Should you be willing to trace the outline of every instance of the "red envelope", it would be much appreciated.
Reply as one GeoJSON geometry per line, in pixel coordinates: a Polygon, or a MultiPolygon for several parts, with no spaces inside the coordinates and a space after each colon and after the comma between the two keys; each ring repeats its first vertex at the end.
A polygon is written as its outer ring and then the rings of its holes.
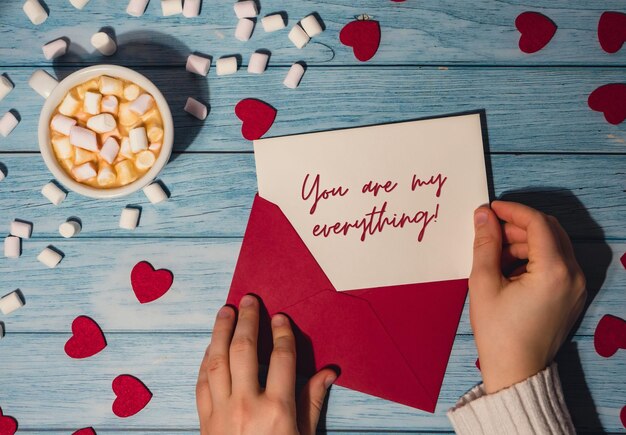
{"type": "MultiPolygon", "coordinates": [[[[257,195],[254,201],[227,302],[237,307],[242,296],[251,292],[261,298],[268,314],[285,313],[291,318],[296,328],[299,373],[308,377],[325,366],[337,366],[340,370],[338,385],[434,413],[467,292],[467,279],[413,284],[337,292],[280,208],[257,195]]],[[[268,363],[272,345],[269,321],[262,321],[259,342],[259,357],[262,363],[268,363]]]]}

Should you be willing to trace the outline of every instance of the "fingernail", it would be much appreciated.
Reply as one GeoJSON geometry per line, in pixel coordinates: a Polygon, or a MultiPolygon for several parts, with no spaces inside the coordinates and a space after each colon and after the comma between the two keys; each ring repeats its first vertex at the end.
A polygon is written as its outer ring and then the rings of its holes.
{"type": "Polygon", "coordinates": [[[272,322],[273,326],[281,326],[285,324],[286,322],[286,318],[285,316],[281,314],[277,314],[272,318],[272,322]]]}
{"type": "Polygon", "coordinates": [[[253,296],[247,295],[242,298],[240,303],[240,307],[249,307],[253,305],[255,301],[255,299],[253,296]]]}
{"type": "Polygon", "coordinates": [[[332,374],[327,376],[324,382],[325,388],[327,389],[334,383],[337,378],[336,374],[332,374]]]}
{"type": "Polygon", "coordinates": [[[230,307],[226,306],[224,306],[218,311],[217,316],[219,318],[227,318],[231,316],[232,310],[230,307]]]}
{"type": "Polygon", "coordinates": [[[486,211],[480,209],[474,213],[474,222],[476,226],[478,226],[482,225],[487,222],[488,218],[488,215],[486,211]]]}

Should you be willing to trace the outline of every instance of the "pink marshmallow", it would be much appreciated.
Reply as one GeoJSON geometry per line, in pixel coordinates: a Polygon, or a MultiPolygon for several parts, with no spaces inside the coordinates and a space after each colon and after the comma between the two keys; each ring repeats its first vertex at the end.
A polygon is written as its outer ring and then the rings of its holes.
{"type": "Polygon", "coordinates": [[[100,156],[111,165],[114,162],[119,152],[120,147],[116,139],[110,136],[104,143],[100,151],[100,156]]]}
{"type": "Polygon", "coordinates": [[[70,144],[90,151],[98,152],[98,143],[96,135],[94,132],[88,129],[77,126],[73,126],[70,130],[70,144]]]}
{"type": "Polygon", "coordinates": [[[77,121],[75,119],[59,114],[57,114],[52,118],[51,123],[51,128],[56,131],[64,135],[69,136],[72,127],[76,125],[77,121]]]}

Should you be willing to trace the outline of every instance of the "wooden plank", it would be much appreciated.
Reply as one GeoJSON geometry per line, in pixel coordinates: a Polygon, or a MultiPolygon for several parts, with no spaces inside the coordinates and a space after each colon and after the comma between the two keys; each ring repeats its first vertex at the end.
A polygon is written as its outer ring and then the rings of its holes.
{"type": "MultiPolygon", "coordinates": [[[[3,387],[2,411],[19,419],[21,428],[28,430],[69,428],[92,425],[109,429],[176,430],[191,430],[197,427],[194,390],[199,363],[209,338],[208,334],[117,334],[108,336],[108,347],[100,354],[86,360],[70,360],[62,350],[68,336],[63,334],[17,334],[8,336],[1,342],[0,365],[3,369],[0,375],[3,387]],[[114,398],[110,385],[113,379],[124,372],[139,377],[155,394],[148,407],[132,418],[118,420],[109,409],[114,398]]],[[[460,337],[456,341],[437,410],[434,415],[339,387],[332,388],[325,422],[328,429],[385,431],[394,429],[451,430],[445,413],[463,393],[479,381],[480,375],[474,366],[476,351],[471,337],[460,337]]],[[[561,371],[570,408],[575,419],[589,415],[593,400],[600,420],[585,418],[580,428],[599,430],[601,424],[604,429],[617,431],[621,426],[618,415],[626,392],[624,378],[624,354],[605,360],[594,353],[592,339],[578,337],[572,346],[562,354],[561,371]]]]}
{"type": "MultiPolygon", "coordinates": [[[[282,67],[271,68],[261,76],[240,73],[234,76],[218,77],[211,71],[209,80],[187,73],[182,66],[166,68],[139,68],[163,90],[174,115],[176,137],[175,146],[178,151],[249,151],[253,147],[240,134],[241,123],[234,114],[234,106],[243,98],[251,97],[263,99],[278,109],[277,119],[267,136],[275,136],[404,120],[470,110],[486,109],[491,152],[531,152],[624,153],[626,149],[626,123],[616,126],[607,123],[601,113],[591,111],[587,104],[588,94],[603,84],[623,81],[622,70],[602,68],[445,68],[387,67],[350,68],[346,67],[309,69],[297,91],[287,89],[281,84],[288,68],[282,67]],[[188,96],[193,96],[211,104],[210,116],[203,122],[196,120],[182,110],[188,96]]],[[[0,112],[14,108],[21,114],[22,122],[8,139],[0,138],[0,148],[4,151],[38,151],[37,126],[43,99],[26,85],[34,67],[22,68],[2,68],[16,84],[16,88],[0,105],[0,112]]],[[[77,68],[56,68],[57,77],[64,77],[77,68]]]]}
{"type": "Polygon", "coordinates": [[[431,0],[398,4],[369,0],[359,2],[320,0],[286,4],[277,0],[263,0],[261,15],[283,10],[289,14],[289,28],[306,15],[316,10],[322,17],[327,29],[302,51],[296,49],[287,38],[287,29],[268,35],[258,26],[250,43],[243,45],[232,36],[237,22],[230,2],[204,0],[201,18],[189,20],[181,16],[162,18],[159,2],[152,2],[142,18],[134,19],[124,13],[126,2],[121,1],[112,6],[109,2],[93,2],[81,12],[74,9],[66,2],[52,2],[50,19],[43,25],[35,28],[25,17],[18,2],[3,2],[0,18],[0,63],[6,65],[45,63],[40,48],[43,43],[62,36],[72,39],[72,55],[62,58],[61,62],[89,64],[112,61],[123,64],[180,64],[180,56],[192,50],[210,51],[214,56],[241,52],[246,60],[250,52],[260,47],[272,49],[272,62],[286,64],[302,58],[312,64],[357,65],[350,49],[340,44],[338,37],[340,29],[358,14],[367,13],[379,21],[382,29],[381,48],[369,64],[514,64],[518,65],[579,64],[624,65],[626,52],[608,55],[601,49],[597,40],[597,21],[604,10],[624,10],[624,4],[619,0],[588,1],[582,0],[561,0],[548,3],[540,0],[527,1],[522,4],[498,0],[475,0],[470,6],[464,2],[431,0]],[[550,17],[559,26],[556,35],[547,47],[534,55],[523,54],[517,47],[519,35],[513,24],[517,15],[528,10],[538,11],[550,17]],[[88,39],[101,26],[113,26],[121,49],[111,60],[94,54],[88,39]]]}
{"type": "MultiPolygon", "coordinates": [[[[0,185],[0,222],[8,222],[16,217],[35,222],[34,236],[49,239],[60,238],[57,226],[71,215],[80,217],[84,222],[84,236],[97,237],[239,237],[243,235],[256,189],[253,154],[176,154],[162,173],[162,179],[172,193],[171,201],[152,207],[141,191],[122,199],[102,201],[85,198],[72,193],[60,207],[53,207],[40,193],[40,188],[52,178],[38,154],[0,154],[0,161],[8,170],[8,176],[0,185]],[[143,205],[141,226],[134,233],[117,228],[120,210],[127,204],[143,205]]],[[[496,197],[511,191],[522,191],[526,193],[506,197],[525,202],[557,216],[572,236],[579,239],[626,239],[623,220],[626,210],[621,175],[626,167],[626,156],[556,155],[490,155],[496,197]]]]}
{"type": "MultiPolygon", "coordinates": [[[[7,334],[27,332],[66,332],[77,315],[84,314],[92,317],[108,332],[200,332],[210,330],[217,310],[224,304],[240,248],[240,239],[126,239],[79,239],[54,241],[54,246],[63,251],[66,257],[57,269],[51,270],[37,262],[36,255],[50,242],[42,239],[24,241],[24,255],[18,260],[0,259],[0,296],[16,288],[20,288],[26,299],[26,306],[5,319],[7,334]],[[130,270],[140,260],[149,260],[155,267],[171,269],[175,277],[174,285],[160,301],[141,306],[136,299],[130,287],[130,270]]],[[[608,313],[626,318],[626,275],[618,258],[626,251],[626,242],[608,245],[600,243],[577,243],[576,249],[587,276],[591,304],[576,334],[593,335],[597,323],[602,316],[608,313]]],[[[458,334],[471,334],[467,304],[459,328],[458,334]]]]}

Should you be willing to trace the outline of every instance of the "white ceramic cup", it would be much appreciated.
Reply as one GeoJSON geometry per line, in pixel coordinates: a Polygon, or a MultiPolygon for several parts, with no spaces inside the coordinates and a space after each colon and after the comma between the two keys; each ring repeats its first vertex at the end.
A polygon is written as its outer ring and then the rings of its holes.
{"type": "Polygon", "coordinates": [[[55,178],[66,187],[73,191],[82,195],[94,198],[111,198],[125,196],[143,188],[154,180],[165,166],[171,155],[173,145],[174,131],[172,115],[167,102],[156,86],[142,74],[125,67],[110,65],[96,65],[79,70],[73,73],[60,82],[53,90],[46,100],[41,111],[38,127],[38,138],[40,151],[46,165],[55,178]],[[153,96],[163,121],[164,135],[160,152],[153,166],[142,176],[133,182],[121,187],[109,188],[96,188],[77,182],[65,172],[55,156],[50,139],[50,122],[53,112],[70,90],[79,85],[102,75],[118,78],[135,83],[153,96]]]}

